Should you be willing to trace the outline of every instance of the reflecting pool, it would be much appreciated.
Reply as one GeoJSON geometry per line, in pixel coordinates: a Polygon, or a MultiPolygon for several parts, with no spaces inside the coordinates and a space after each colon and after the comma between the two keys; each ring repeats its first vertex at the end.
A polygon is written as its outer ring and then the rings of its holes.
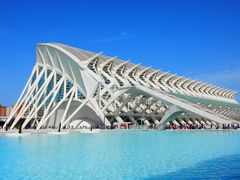
{"type": "Polygon", "coordinates": [[[207,131],[203,130],[187,131],[159,131],[123,130],[121,131],[108,131],[92,134],[84,134],[76,132],[62,135],[51,135],[47,134],[31,135],[19,137],[0,136],[0,179],[102,179],[202,179],[240,179],[240,131],[207,131]]]}

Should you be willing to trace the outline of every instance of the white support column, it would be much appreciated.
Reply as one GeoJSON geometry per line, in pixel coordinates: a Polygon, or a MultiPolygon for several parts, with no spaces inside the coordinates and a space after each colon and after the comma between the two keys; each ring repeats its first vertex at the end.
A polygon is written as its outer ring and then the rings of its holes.
{"type": "Polygon", "coordinates": [[[74,88],[69,99],[66,107],[61,120],[60,123],[61,121],[61,129],[64,127],[62,125],[65,120],[67,114],[70,106],[72,102],[74,96],[75,88],[74,88]]]}
{"type": "MultiPolygon", "coordinates": [[[[34,108],[35,110],[30,116],[30,113],[27,119],[26,119],[22,127],[22,128],[26,128],[25,127],[29,121],[33,118],[34,114],[38,114],[37,113],[39,110],[45,103],[52,94],[53,94],[53,96],[49,103],[48,107],[44,110],[44,114],[46,114],[50,108],[62,84],[63,80],[62,78],[56,85],[49,93],[45,98],[41,104],[37,106],[37,104],[34,108]]],[[[43,116],[42,119],[44,116],[43,114],[43,116]]]]}
{"type": "Polygon", "coordinates": [[[62,125],[63,128],[77,113],[82,109],[82,107],[90,100],[87,99],[85,100],[84,100],[80,106],[65,120],[62,125]]]}
{"type": "Polygon", "coordinates": [[[138,123],[132,115],[131,113],[128,113],[128,116],[130,120],[131,121],[137,125],[138,125],[138,123]]]}
{"type": "Polygon", "coordinates": [[[119,108],[114,111],[114,114],[119,114],[119,113],[122,109],[125,105],[126,106],[129,101],[135,97],[127,96],[125,100],[124,99],[124,103],[123,101],[119,108]]]}
{"type": "MultiPolygon", "coordinates": [[[[71,88],[67,94],[62,98],[60,102],[58,102],[58,104],[52,109],[50,113],[48,113],[48,109],[46,110],[42,118],[41,119],[41,120],[38,125],[37,129],[41,129],[40,128],[51,116],[61,105],[66,99],[70,93],[71,93],[73,89],[71,88]],[[45,117],[46,115],[46,119],[45,117]]],[[[58,92],[59,91],[55,91],[54,98],[52,98],[51,102],[50,102],[48,107],[50,108],[52,104],[53,103],[56,96],[58,92]]],[[[59,89],[61,87],[60,85],[59,89]]]]}
{"type": "Polygon", "coordinates": [[[7,125],[11,120],[16,113],[19,108],[21,105],[23,101],[26,97],[27,95],[26,91],[29,86],[31,83],[33,77],[36,72],[36,77],[37,75],[37,71],[38,67],[36,64],[33,69],[29,79],[24,88],[13,109],[3,127],[4,128],[6,128],[7,125]],[[24,95],[25,93],[25,97],[24,95]]]}
{"type": "MultiPolygon", "coordinates": [[[[15,110],[15,111],[14,115],[17,111],[17,109],[18,111],[20,107],[20,110],[16,118],[13,123],[14,125],[14,126],[12,124],[10,128],[11,129],[15,126],[15,125],[23,114],[26,111],[22,111],[25,110],[25,107],[29,99],[31,98],[32,94],[32,93],[35,89],[42,76],[45,71],[45,69],[42,69],[42,70],[39,76],[35,81],[32,87],[30,87],[30,90],[29,90],[24,98],[23,100],[22,98],[22,100],[15,110]]],[[[6,123],[8,123],[7,121],[6,123]]]]}
{"type": "MultiPolygon", "coordinates": [[[[39,88],[37,92],[31,100],[29,103],[28,100],[29,98],[30,100],[31,94],[29,96],[25,102],[16,118],[12,124],[10,128],[11,129],[13,129],[17,123],[27,110],[29,109],[30,105],[32,105],[33,101],[37,98],[37,102],[35,103],[35,107],[39,101],[41,98],[41,97],[45,91],[45,90],[47,87],[47,86],[52,78],[55,72],[52,72],[47,79],[45,79],[44,85],[43,83],[40,89],[39,88]],[[26,103],[28,102],[28,104],[26,103]]],[[[46,70],[46,72],[45,75],[47,72],[46,70]]]]}
{"type": "Polygon", "coordinates": [[[117,114],[114,114],[115,119],[119,122],[117,123],[124,123],[123,119],[117,114]]]}

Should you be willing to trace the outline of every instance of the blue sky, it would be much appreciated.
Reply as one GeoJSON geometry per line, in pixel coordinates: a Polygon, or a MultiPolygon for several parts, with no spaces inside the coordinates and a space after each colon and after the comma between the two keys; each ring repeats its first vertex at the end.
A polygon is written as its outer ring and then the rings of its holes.
{"type": "Polygon", "coordinates": [[[135,63],[141,63],[146,66],[150,66],[159,69],[205,81],[240,91],[240,2],[231,0],[201,0],[187,1],[183,0],[129,1],[125,0],[117,1],[62,1],[56,0],[48,1],[44,0],[38,1],[23,1],[0,0],[0,75],[1,79],[0,88],[0,104],[11,105],[15,103],[26,82],[35,62],[35,47],[37,43],[48,42],[54,42],[63,43],[80,48],[97,52],[103,51],[106,55],[117,56],[124,60],[130,59],[135,63]]]}

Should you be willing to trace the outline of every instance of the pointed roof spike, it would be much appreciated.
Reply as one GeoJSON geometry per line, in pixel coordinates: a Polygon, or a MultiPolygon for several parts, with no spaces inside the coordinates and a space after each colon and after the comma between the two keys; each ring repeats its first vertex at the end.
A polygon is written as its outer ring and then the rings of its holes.
{"type": "Polygon", "coordinates": [[[112,61],[113,61],[118,57],[116,56],[111,58],[110,58],[106,60],[106,61],[101,64],[100,65],[101,69],[102,68],[106,65],[112,61]]]}

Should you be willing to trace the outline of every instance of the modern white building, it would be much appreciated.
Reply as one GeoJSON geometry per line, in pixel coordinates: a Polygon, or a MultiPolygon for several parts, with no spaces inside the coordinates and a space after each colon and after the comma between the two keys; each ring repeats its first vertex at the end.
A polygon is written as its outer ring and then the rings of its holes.
{"type": "Polygon", "coordinates": [[[199,81],[157,70],[150,67],[145,67],[139,64],[133,64],[129,61],[125,61],[121,60],[116,57],[110,57],[106,56],[101,53],[95,53],[57,43],[48,43],[44,44],[38,44],[36,49],[37,59],[29,79],[16,104],[4,126],[12,129],[22,124],[22,128],[34,128],[38,129],[47,128],[63,128],[78,127],[82,125],[110,125],[115,122],[122,123],[126,122],[137,125],[142,123],[147,125],[154,124],[160,127],[169,122],[176,124],[194,124],[209,125],[237,123],[240,121],[240,106],[234,97],[236,91],[230,90],[199,81]]]}

